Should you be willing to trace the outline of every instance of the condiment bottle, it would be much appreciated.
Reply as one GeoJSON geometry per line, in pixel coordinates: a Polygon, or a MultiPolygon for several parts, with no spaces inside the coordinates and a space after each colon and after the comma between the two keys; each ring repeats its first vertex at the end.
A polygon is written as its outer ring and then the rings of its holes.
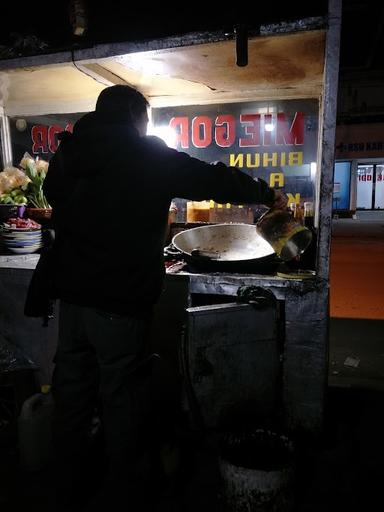
{"type": "Polygon", "coordinates": [[[304,224],[303,214],[303,210],[300,204],[296,204],[294,213],[294,217],[297,222],[301,224],[304,224]]]}
{"type": "Polygon", "coordinates": [[[314,216],[313,203],[311,202],[304,202],[304,225],[310,229],[314,227],[314,216]]]}
{"type": "Polygon", "coordinates": [[[289,209],[291,212],[293,217],[294,215],[295,217],[296,204],[297,203],[293,202],[289,204],[289,209]]]}
{"type": "Polygon", "coordinates": [[[311,243],[308,248],[302,256],[300,268],[304,269],[315,270],[316,266],[317,254],[317,236],[316,229],[314,225],[314,211],[313,202],[304,202],[304,224],[312,233],[312,239],[311,243]]]}

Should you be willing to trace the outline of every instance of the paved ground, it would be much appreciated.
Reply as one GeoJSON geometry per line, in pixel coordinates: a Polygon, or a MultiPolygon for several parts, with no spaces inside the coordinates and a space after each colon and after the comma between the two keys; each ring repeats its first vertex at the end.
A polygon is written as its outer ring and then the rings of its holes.
{"type": "MultiPolygon", "coordinates": [[[[383,433],[384,429],[383,399],[384,393],[373,390],[363,390],[358,387],[342,388],[330,387],[328,392],[324,434],[319,440],[307,440],[302,437],[295,440],[296,451],[293,482],[291,487],[293,508],[279,508],[274,512],[324,512],[333,511],[363,512],[381,510],[382,492],[382,465],[384,457],[383,433]]],[[[223,497],[223,487],[218,468],[218,452],[214,443],[210,442],[208,437],[201,439],[192,436],[176,439],[180,456],[174,472],[168,479],[161,478],[155,483],[143,489],[143,501],[135,505],[128,490],[123,504],[118,510],[132,512],[241,512],[236,509],[225,509],[223,497]],[[144,505],[144,498],[151,498],[152,506],[144,505]]],[[[5,512],[18,512],[23,510],[43,512],[58,512],[54,498],[55,473],[49,469],[37,472],[20,472],[17,466],[17,459],[12,440],[2,437],[0,445],[2,456],[0,462],[0,511],[5,512]]],[[[92,512],[99,509],[91,508],[68,508],[67,512],[92,512]]],[[[106,506],[100,510],[116,510],[106,506]]],[[[84,472],[84,484],[89,479],[84,472]]],[[[260,512],[264,512],[268,509],[256,509],[260,512]]],[[[94,492],[98,486],[93,482],[94,492]]]]}
{"type": "Polygon", "coordinates": [[[330,267],[330,311],[333,318],[384,319],[384,218],[380,220],[366,220],[344,219],[334,220],[332,226],[332,237],[330,267]]]}
{"type": "Polygon", "coordinates": [[[333,221],[330,269],[330,310],[331,314],[330,329],[329,381],[331,386],[350,387],[358,386],[371,389],[384,390],[384,212],[369,215],[366,211],[364,219],[339,219],[333,221]]]}
{"type": "Polygon", "coordinates": [[[329,385],[341,387],[358,387],[384,391],[384,320],[339,319],[334,317],[330,321],[329,371],[329,385]]]}

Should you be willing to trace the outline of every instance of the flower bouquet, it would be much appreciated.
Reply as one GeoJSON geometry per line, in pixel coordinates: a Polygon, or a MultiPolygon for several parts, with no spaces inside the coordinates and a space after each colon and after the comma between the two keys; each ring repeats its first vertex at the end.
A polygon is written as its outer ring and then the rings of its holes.
{"type": "Polygon", "coordinates": [[[28,187],[26,192],[26,196],[28,200],[28,204],[32,205],[32,207],[42,209],[51,209],[51,208],[43,192],[42,188],[49,166],[49,162],[38,158],[34,159],[27,153],[25,153],[20,163],[20,167],[24,170],[25,174],[29,179],[28,187]]]}
{"type": "Polygon", "coordinates": [[[42,223],[50,219],[52,210],[43,192],[43,185],[49,166],[49,162],[38,158],[34,159],[27,153],[25,153],[20,163],[20,166],[29,180],[26,192],[28,203],[26,210],[26,215],[35,220],[42,223]]]}

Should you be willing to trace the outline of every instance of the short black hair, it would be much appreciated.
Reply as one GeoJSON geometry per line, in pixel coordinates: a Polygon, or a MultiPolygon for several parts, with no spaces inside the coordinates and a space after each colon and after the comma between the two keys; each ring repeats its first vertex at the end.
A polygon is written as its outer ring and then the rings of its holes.
{"type": "Polygon", "coordinates": [[[100,113],[129,113],[132,120],[136,119],[146,110],[149,105],[148,101],[141,92],[127,85],[115,85],[105,88],[99,95],[96,104],[95,110],[100,113]]]}

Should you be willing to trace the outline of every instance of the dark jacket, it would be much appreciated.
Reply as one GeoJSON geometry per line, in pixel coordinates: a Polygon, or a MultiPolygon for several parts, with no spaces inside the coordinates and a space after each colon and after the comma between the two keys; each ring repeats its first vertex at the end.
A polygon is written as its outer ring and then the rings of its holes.
{"type": "Polygon", "coordinates": [[[161,140],[155,137],[140,137],[134,127],[115,116],[107,117],[93,111],[81,118],[74,126],[73,135],[66,134],[51,162],[44,186],[44,191],[53,209],[52,220],[56,231],[54,280],[57,296],[69,302],[117,312],[136,311],[153,305],[161,293],[164,274],[163,245],[170,201],[175,197],[197,200],[213,199],[218,202],[272,204],[274,193],[263,180],[256,181],[236,168],[221,164],[209,164],[167,147],[161,140]]]}

